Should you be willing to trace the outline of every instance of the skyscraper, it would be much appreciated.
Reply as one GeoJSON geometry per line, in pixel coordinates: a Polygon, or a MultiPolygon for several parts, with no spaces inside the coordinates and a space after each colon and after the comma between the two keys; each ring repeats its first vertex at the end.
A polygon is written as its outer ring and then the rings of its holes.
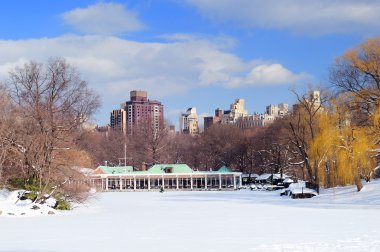
{"type": "Polygon", "coordinates": [[[119,109],[117,110],[113,110],[110,114],[110,127],[114,130],[119,130],[126,134],[126,112],[124,109],[119,109]]]}
{"type": "Polygon", "coordinates": [[[182,113],[180,117],[180,131],[191,135],[195,135],[199,133],[198,120],[198,116],[196,112],[196,108],[194,107],[187,109],[186,113],[182,113]]]}
{"type": "Polygon", "coordinates": [[[157,132],[164,127],[164,108],[161,102],[154,100],[149,100],[147,97],[147,91],[130,91],[130,100],[122,104],[120,110],[113,111],[111,114],[111,127],[117,129],[125,129],[127,134],[133,134],[141,130],[145,131],[149,131],[153,133],[157,132]],[[119,113],[125,113],[125,120],[115,120],[116,116],[112,117],[112,113],[116,115],[119,113]],[[112,126],[113,124],[116,125],[122,123],[122,126],[112,126]]]}

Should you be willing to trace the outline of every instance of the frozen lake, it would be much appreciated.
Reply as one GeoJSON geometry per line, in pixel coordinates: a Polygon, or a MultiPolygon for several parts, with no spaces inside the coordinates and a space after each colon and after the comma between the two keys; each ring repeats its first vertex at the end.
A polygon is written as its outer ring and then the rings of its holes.
{"type": "Polygon", "coordinates": [[[113,251],[219,251],[380,251],[380,180],[366,185],[362,192],[356,193],[354,187],[323,191],[321,195],[309,200],[293,200],[287,197],[278,196],[279,192],[262,192],[246,190],[223,192],[147,192],[125,193],[114,192],[100,193],[90,202],[88,207],[80,207],[72,211],[52,216],[24,217],[0,217],[0,251],[24,252],[113,251]]]}

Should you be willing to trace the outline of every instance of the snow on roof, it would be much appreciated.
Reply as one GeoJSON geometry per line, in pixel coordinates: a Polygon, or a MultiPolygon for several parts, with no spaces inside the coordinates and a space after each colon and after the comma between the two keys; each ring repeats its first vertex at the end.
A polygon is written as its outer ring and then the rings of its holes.
{"type": "Polygon", "coordinates": [[[244,173],[246,174],[242,174],[243,179],[245,177],[258,178],[259,176],[259,175],[254,173],[250,174],[248,173],[244,173]]]}
{"type": "Polygon", "coordinates": [[[265,180],[269,179],[272,174],[263,174],[259,176],[255,179],[258,180],[265,180]]]}
{"type": "MultiPolygon", "coordinates": [[[[265,180],[269,179],[272,175],[272,174],[268,173],[265,173],[261,175],[256,178],[256,180],[265,180]]],[[[274,174],[273,173],[273,178],[276,179],[281,179],[281,174],[274,174]]],[[[290,178],[291,176],[284,174],[282,174],[282,178],[284,179],[285,178],[290,178]]]]}
{"type": "Polygon", "coordinates": [[[306,187],[306,185],[305,181],[298,181],[298,183],[293,183],[289,185],[289,189],[292,193],[293,194],[309,193],[311,194],[318,195],[316,191],[312,189],[306,187]]]}
{"type": "MultiPolygon", "coordinates": [[[[274,174],[274,178],[280,179],[281,177],[281,173],[276,173],[278,174],[274,174]]],[[[292,177],[288,175],[284,173],[283,172],[282,177],[283,179],[288,178],[292,177]]]]}
{"type": "Polygon", "coordinates": [[[284,178],[286,179],[282,182],[287,183],[293,183],[294,181],[293,180],[289,178],[284,178]]]}
{"type": "Polygon", "coordinates": [[[304,193],[310,194],[314,194],[315,196],[318,195],[316,191],[312,189],[306,188],[295,188],[297,189],[293,189],[291,190],[292,194],[306,194],[304,193]]]}
{"type": "Polygon", "coordinates": [[[306,184],[305,181],[299,181],[296,183],[291,183],[293,184],[289,185],[289,188],[290,190],[300,188],[298,189],[305,188],[306,188],[306,184]]]}

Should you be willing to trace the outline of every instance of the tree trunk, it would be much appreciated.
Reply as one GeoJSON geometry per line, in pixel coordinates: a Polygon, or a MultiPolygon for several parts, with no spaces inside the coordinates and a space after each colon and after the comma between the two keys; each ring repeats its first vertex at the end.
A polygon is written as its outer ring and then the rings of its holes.
{"type": "Polygon", "coordinates": [[[359,176],[355,178],[355,183],[357,187],[357,191],[360,192],[363,187],[363,185],[361,180],[359,176]]]}

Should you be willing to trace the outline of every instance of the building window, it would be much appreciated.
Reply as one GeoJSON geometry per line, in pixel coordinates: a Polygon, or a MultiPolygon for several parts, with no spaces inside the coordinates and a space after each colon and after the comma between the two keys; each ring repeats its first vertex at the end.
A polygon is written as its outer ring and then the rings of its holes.
{"type": "Polygon", "coordinates": [[[173,168],[171,167],[166,167],[165,169],[165,173],[172,173],[173,172],[173,168]]]}

